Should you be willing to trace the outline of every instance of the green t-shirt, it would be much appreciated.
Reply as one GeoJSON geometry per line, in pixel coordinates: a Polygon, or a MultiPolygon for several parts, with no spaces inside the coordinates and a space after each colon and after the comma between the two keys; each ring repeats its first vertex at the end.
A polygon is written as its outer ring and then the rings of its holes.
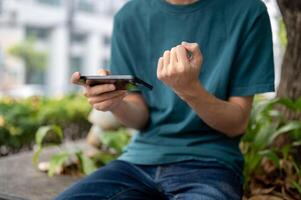
{"type": "Polygon", "coordinates": [[[149,106],[150,116],[148,125],[136,135],[119,159],[128,161],[137,164],[162,164],[194,159],[201,160],[215,160],[240,173],[243,165],[243,157],[239,149],[240,137],[230,138],[208,126],[195,112],[168,87],[158,80],[156,74],[158,57],[162,56],[164,51],[168,50],[184,41],[191,42],[197,42],[200,46],[204,59],[199,78],[206,90],[218,98],[224,100],[232,96],[247,96],[259,93],[274,91],[274,72],[272,42],[272,37],[269,19],[265,5],[259,0],[201,0],[189,5],[172,5],[163,0],[131,0],[115,16],[112,44],[111,61],[110,67],[113,74],[132,74],[155,86],[152,91],[141,87],[140,91],[149,106]]]}

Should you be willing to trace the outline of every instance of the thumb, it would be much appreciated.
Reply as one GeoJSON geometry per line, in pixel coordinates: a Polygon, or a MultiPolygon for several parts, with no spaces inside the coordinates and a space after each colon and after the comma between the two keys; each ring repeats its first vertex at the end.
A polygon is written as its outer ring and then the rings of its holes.
{"type": "Polygon", "coordinates": [[[181,43],[182,45],[187,51],[191,52],[192,56],[192,61],[199,62],[202,60],[202,54],[200,50],[199,45],[196,43],[192,43],[184,42],[184,41],[181,43]]]}
{"type": "Polygon", "coordinates": [[[99,69],[97,72],[98,74],[103,76],[111,74],[110,73],[110,71],[105,69],[99,69]]]}

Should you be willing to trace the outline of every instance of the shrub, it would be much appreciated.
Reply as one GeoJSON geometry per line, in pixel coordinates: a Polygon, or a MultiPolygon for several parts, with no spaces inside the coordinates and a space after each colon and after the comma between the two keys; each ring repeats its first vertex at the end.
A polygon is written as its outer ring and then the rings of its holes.
{"type": "Polygon", "coordinates": [[[6,155],[6,154],[18,152],[23,149],[31,149],[34,143],[35,134],[39,127],[45,125],[57,125],[62,128],[67,139],[74,139],[82,137],[86,134],[89,129],[90,125],[87,119],[90,110],[90,106],[83,97],[72,95],[71,95],[60,98],[32,97],[27,99],[19,100],[7,97],[0,99],[0,155],[6,155]]]}
{"type": "Polygon", "coordinates": [[[295,121],[286,119],[277,107],[284,106],[295,112],[301,112],[301,97],[296,102],[289,99],[282,99],[264,100],[256,101],[252,112],[247,130],[241,142],[241,147],[245,160],[244,174],[245,182],[244,186],[247,194],[251,194],[256,190],[267,188],[272,188],[268,193],[275,193],[284,194],[281,198],[288,197],[284,195],[295,195],[298,191],[301,195],[301,171],[300,164],[298,161],[298,150],[300,153],[301,139],[301,120],[295,121]],[[290,139],[290,143],[283,146],[278,146],[273,143],[282,135],[287,135],[290,139]]]}

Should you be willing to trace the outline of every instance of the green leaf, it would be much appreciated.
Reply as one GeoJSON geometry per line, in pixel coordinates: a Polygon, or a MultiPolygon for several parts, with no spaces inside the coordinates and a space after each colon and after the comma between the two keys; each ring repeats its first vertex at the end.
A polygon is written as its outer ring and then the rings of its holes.
{"type": "Polygon", "coordinates": [[[54,131],[52,132],[57,135],[61,141],[63,139],[63,135],[62,131],[60,127],[55,125],[51,125],[49,126],[43,126],[39,128],[36,134],[36,136],[35,140],[37,145],[41,145],[42,147],[43,140],[50,131],[54,131]]]}
{"type": "Polygon", "coordinates": [[[278,100],[277,104],[278,104],[282,105],[291,110],[296,112],[301,111],[301,97],[300,97],[295,101],[291,100],[293,99],[287,98],[283,98],[278,100]]]}
{"type": "Polygon", "coordinates": [[[289,144],[287,145],[285,145],[285,146],[281,148],[281,152],[283,156],[284,160],[287,160],[290,152],[292,148],[293,145],[289,144]]]}
{"type": "Polygon", "coordinates": [[[298,110],[300,111],[301,109],[301,97],[299,97],[296,101],[295,103],[298,110]]]}
{"type": "Polygon", "coordinates": [[[108,152],[101,152],[97,154],[93,157],[93,161],[94,160],[101,165],[105,165],[116,159],[116,157],[119,155],[115,155],[108,152]]]}
{"type": "Polygon", "coordinates": [[[112,132],[105,132],[105,133],[100,135],[100,139],[104,145],[113,149],[118,153],[121,153],[126,145],[127,145],[130,139],[129,133],[124,129],[119,129],[118,131],[112,132]]]}
{"type": "Polygon", "coordinates": [[[90,174],[97,170],[97,167],[92,159],[85,155],[84,154],[84,153],[80,151],[76,153],[76,155],[79,160],[80,165],[81,165],[80,167],[83,173],[86,175],[90,174]]]}
{"type": "Polygon", "coordinates": [[[272,134],[268,141],[268,144],[272,144],[272,143],[278,136],[282,134],[287,133],[294,130],[301,129],[301,123],[298,121],[292,121],[283,126],[278,130],[272,134]]]}
{"type": "Polygon", "coordinates": [[[279,99],[278,104],[284,105],[285,107],[291,110],[295,110],[297,109],[294,101],[288,98],[281,98],[283,99],[279,99]]]}
{"type": "Polygon", "coordinates": [[[301,140],[297,141],[296,141],[291,144],[295,147],[300,146],[301,146],[301,140]]]}
{"type": "Polygon", "coordinates": [[[40,146],[38,146],[33,155],[32,162],[35,167],[39,166],[38,165],[40,155],[42,151],[42,147],[40,146]]]}
{"type": "Polygon", "coordinates": [[[52,126],[43,126],[38,129],[35,136],[35,140],[37,145],[37,148],[34,153],[32,161],[33,165],[37,167],[39,160],[40,155],[43,149],[43,141],[49,132],[51,131],[58,136],[58,137],[61,141],[63,139],[63,135],[62,131],[60,127],[55,125],[50,125],[52,126]]]}
{"type": "Polygon", "coordinates": [[[280,166],[280,160],[276,153],[272,150],[270,149],[266,149],[268,150],[260,151],[259,154],[260,155],[267,157],[270,160],[274,162],[274,163],[279,170],[280,166]]]}
{"type": "Polygon", "coordinates": [[[268,123],[268,124],[263,125],[258,132],[255,137],[253,143],[254,141],[254,148],[258,149],[256,150],[261,150],[265,148],[270,144],[269,142],[269,138],[273,135],[276,130],[278,125],[276,124],[272,124],[268,123]]]}
{"type": "Polygon", "coordinates": [[[296,170],[296,174],[300,177],[301,177],[301,167],[300,169],[301,165],[300,167],[296,162],[292,162],[292,164],[295,170],[296,170]]]}
{"type": "Polygon", "coordinates": [[[292,183],[295,189],[297,189],[298,192],[301,196],[301,186],[295,181],[292,182],[292,183]]]}
{"type": "Polygon", "coordinates": [[[67,152],[63,152],[53,155],[50,161],[49,171],[48,172],[48,176],[52,177],[57,171],[58,170],[63,167],[65,160],[66,162],[69,158],[69,153],[67,152]]]}

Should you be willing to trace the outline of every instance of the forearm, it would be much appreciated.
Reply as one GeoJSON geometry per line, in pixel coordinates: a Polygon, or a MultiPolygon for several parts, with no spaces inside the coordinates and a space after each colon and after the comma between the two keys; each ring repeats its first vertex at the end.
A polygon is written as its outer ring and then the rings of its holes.
{"type": "Polygon", "coordinates": [[[192,89],[184,93],[179,95],[198,115],[203,121],[211,127],[223,133],[229,137],[234,137],[244,133],[248,123],[248,116],[244,116],[249,112],[244,112],[243,108],[238,104],[227,101],[222,100],[217,98],[206,91],[199,82],[192,85],[192,89]]]}
{"type": "Polygon", "coordinates": [[[116,118],[124,125],[131,128],[137,129],[141,129],[145,127],[149,119],[149,112],[146,104],[139,99],[140,97],[138,97],[134,94],[130,94],[123,99],[117,107],[112,110],[111,111],[116,118]]]}

